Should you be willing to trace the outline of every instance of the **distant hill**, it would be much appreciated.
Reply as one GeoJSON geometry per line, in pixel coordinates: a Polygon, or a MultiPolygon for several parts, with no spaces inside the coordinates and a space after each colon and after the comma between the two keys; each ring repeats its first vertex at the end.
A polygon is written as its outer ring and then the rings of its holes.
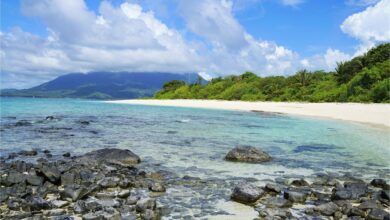
{"type": "Polygon", "coordinates": [[[12,89],[5,89],[0,91],[0,96],[17,97],[37,97],[60,98],[75,98],[98,99],[127,99],[153,96],[156,91],[160,90],[165,82],[175,80],[182,80],[188,83],[194,82],[198,79],[198,75],[194,73],[186,74],[178,74],[158,72],[92,72],[87,74],[79,73],[72,73],[64,75],[35,87],[27,89],[18,90],[12,89]]]}

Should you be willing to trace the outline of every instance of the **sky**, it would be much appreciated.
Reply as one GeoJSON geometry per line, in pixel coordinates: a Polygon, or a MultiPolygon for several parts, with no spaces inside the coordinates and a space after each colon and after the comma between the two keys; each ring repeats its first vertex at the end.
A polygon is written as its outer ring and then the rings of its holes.
{"type": "Polygon", "coordinates": [[[363,53],[378,44],[390,41],[390,0],[104,0],[1,0],[0,54],[1,58],[1,88],[29,88],[64,74],[75,72],[108,71],[150,72],[154,71],[180,73],[200,72],[205,78],[235,74],[251,71],[260,76],[279,75],[290,75],[301,69],[333,71],[338,62],[345,61],[363,53]]]}

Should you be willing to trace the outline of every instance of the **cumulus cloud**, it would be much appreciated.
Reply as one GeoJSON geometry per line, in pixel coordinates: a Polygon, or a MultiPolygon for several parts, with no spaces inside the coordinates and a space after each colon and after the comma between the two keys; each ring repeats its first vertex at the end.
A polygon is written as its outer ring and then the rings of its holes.
{"type": "Polygon", "coordinates": [[[232,2],[221,0],[205,0],[201,1],[183,2],[179,3],[179,10],[186,23],[189,30],[203,38],[206,42],[210,42],[209,50],[204,53],[212,63],[205,71],[228,74],[239,73],[245,71],[252,71],[262,75],[286,74],[292,71],[295,67],[294,62],[297,58],[297,54],[273,42],[256,39],[248,33],[243,28],[234,17],[232,11],[232,2]]]}
{"type": "MultiPolygon", "coordinates": [[[[2,46],[0,53],[2,65],[1,87],[29,87],[69,72],[110,71],[150,71],[185,72],[199,72],[206,77],[218,75],[237,74],[247,71],[252,71],[260,75],[290,74],[301,68],[332,70],[337,62],[349,59],[351,55],[330,48],[323,54],[302,58],[295,52],[273,41],[257,39],[247,32],[234,16],[235,0],[212,0],[178,1],[177,9],[185,24],[185,30],[177,30],[170,27],[156,17],[152,11],[146,11],[138,4],[125,2],[116,7],[107,1],[102,1],[96,13],[89,9],[83,0],[44,0],[40,1],[30,0],[22,0],[22,11],[24,15],[36,17],[46,25],[49,35],[44,38],[24,31],[19,28],[0,34],[0,39],[2,46]],[[186,32],[191,33],[195,38],[186,38],[186,32]]],[[[389,40],[389,0],[383,0],[377,4],[347,18],[341,27],[344,32],[359,39],[362,43],[356,50],[360,53],[374,46],[377,41],[389,40]]],[[[283,5],[293,6],[303,3],[303,0],[279,0],[283,5]]],[[[247,0],[253,2],[259,0],[247,0]]]]}
{"type": "MultiPolygon", "coordinates": [[[[48,26],[49,35],[45,39],[23,31],[17,28],[10,32],[1,34],[2,50],[1,56],[2,62],[2,84],[6,86],[14,81],[11,76],[18,75],[22,78],[49,79],[67,72],[82,72],[103,70],[108,71],[163,71],[182,72],[195,71],[202,60],[196,52],[196,46],[185,41],[179,32],[168,27],[156,18],[152,12],[146,12],[137,4],[124,3],[117,7],[113,7],[109,2],[101,2],[98,15],[87,9],[83,0],[66,1],[58,0],[45,0],[41,1],[25,0],[22,4],[23,13],[27,15],[37,17],[48,26]]],[[[29,86],[35,83],[31,82],[20,86],[29,86]]]]}
{"type": "Polygon", "coordinates": [[[350,16],[342,23],[341,28],[342,31],[351,36],[364,42],[379,42],[390,41],[390,0],[382,0],[375,5],[367,8],[363,12],[356,13],[350,16]]]}

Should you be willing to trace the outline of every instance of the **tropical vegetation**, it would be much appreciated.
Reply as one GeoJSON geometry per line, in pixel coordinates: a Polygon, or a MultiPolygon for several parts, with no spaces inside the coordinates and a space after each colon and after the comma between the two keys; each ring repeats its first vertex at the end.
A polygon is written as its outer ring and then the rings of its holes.
{"type": "Polygon", "coordinates": [[[258,101],[290,101],[323,102],[390,102],[390,43],[385,43],[378,46],[370,50],[364,55],[355,57],[349,61],[338,63],[335,71],[327,72],[321,70],[315,71],[301,70],[290,76],[275,76],[261,77],[251,72],[246,72],[241,75],[234,75],[223,77],[214,78],[204,85],[199,81],[189,84],[179,80],[175,80],[165,83],[162,89],[155,94],[153,98],[162,99],[210,99],[233,100],[258,101]]]}

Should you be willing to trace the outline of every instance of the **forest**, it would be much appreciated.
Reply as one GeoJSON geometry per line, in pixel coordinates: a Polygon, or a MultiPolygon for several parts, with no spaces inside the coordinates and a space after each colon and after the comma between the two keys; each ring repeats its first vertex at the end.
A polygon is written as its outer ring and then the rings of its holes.
{"type": "Polygon", "coordinates": [[[203,83],[201,78],[196,82],[189,84],[179,80],[168,81],[164,84],[162,90],[156,92],[153,98],[160,99],[209,99],[232,100],[255,101],[284,101],[323,102],[360,102],[367,103],[371,102],[380,103],[390,103],[390,43],[385,43],[377,46],[361,56],[358,56],[348,61],[338,63],[334,71],[330,72],[326,72],[321,70],[315,71],[301,70],[290,76],[275,76],[261,77],[251,72],[246,72],[240,75],[234,75],[223,77],[214,78],[207,83],[203,83]]]}

